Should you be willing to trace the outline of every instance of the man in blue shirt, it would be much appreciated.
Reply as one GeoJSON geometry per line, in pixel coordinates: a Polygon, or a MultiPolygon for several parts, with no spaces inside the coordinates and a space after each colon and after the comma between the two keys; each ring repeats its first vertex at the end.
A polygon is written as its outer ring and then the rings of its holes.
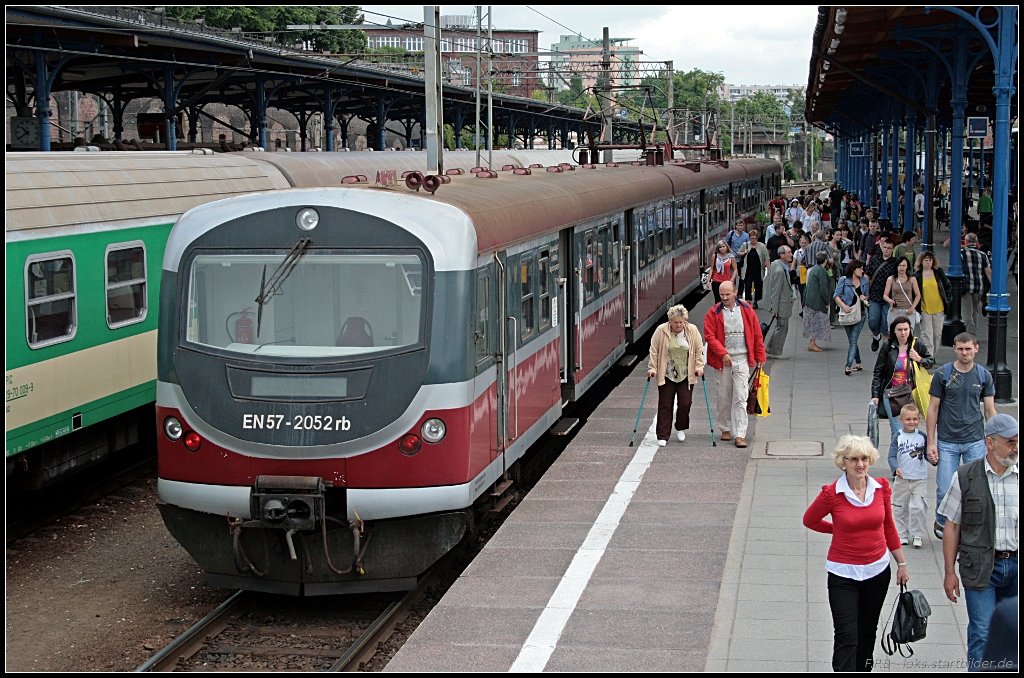
{"type": "MultiPolygon", "coordinates": [[[[994,402],[995,387],[992,375],[986,368],[973,362],[979,349],[977,339],[971,333],[965,332],[954,337],[954,350],[958,356],[955,362],[948,363],[934,373],[929,392],[931,396],[926,417],[929,461],[938,464],[936,475],[936,507],[940,504],[948,489],[954,475],[960,465],[975,461],[985,456],[985,422],[997,414],[994,402]]],[[[947,518],[936,510],[936,520],[933,527],[935,535],[941,539],[947,518]]]]}

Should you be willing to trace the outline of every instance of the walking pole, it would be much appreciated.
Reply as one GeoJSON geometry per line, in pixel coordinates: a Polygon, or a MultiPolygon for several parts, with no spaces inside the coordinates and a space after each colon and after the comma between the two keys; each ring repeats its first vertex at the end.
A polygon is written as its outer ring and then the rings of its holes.
{"type": "Polygon", "coordinates": [[[703,374],[701,376],[702,384],[705,398],[707,411],[708,411],[709,425],[711,432],[712,447],[716,447],[715,433],[714,431],[712,419],[712,414],[710,410],[710,406],[706,388],[706,381],[703,374]]]}
{"type": "Polygon", "coordinates": [[[638,429],[640,417],[643,409],[650,382],[650,378],[648,375],[645,385],[639,410],[637,415],[636,422],[629,444],[630,448],[634,445],[635,437],[638,429]]]}

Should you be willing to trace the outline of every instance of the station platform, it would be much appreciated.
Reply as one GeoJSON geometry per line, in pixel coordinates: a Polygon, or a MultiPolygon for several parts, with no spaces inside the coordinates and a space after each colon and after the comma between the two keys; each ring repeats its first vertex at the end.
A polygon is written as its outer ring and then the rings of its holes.
{"type": "MultiPolygon", "coordinates": [[[[793,315],[782,361],[770,361],[771,416],[752,417],[746,450],[720,440],[713,447],[703,389],[695,387],[688,439],[657,448],[654,430],[657,394],[654,387],[648,393],[634,447],[629,444],[645,384],[646,359],[642,360],[585,423],[573,441],[386,667],[385,671],[619,671],[623,672],[712,671],[831,671],[832,628],[824,567],[830,537],[804,529],[801,516],[822,487],[840,476],[830,456],[840,435],[865,433],[873,358],[868,331],[859,337],[866,370],[845,377],[846,334],[836,328],[824,353],[807,352],[799,316],[793,315]]],[[[876,644],[875,671],[965,671],[967,614],[964,600],[952,605],[942,592],[942,543],[930,534],[921,548],[905,547],[911,587],[924,592],[932,608],[927,638],[915,644],[913,658],[887,657],[876,644]]],[[[1014,378],[1011,404],[997,406],[998,410],[1019,417],[1018,293],[1010,279],[1012,303],[1007,356],[1014,378]]],[[[879,622],[879,639],[899,588],[893,582],[879,622]]],[[[699,328],[712,300],[710,293],[689,313],[699,328]]],[[[871,474],[888,478],[885,449],[871,474]]],[[[951,347],[938,348],[937,365],[955,359],[951,347]]],[[[935,479],[932,471],[927,495],[929,510],[934,511],[935,479]]],[[[987,356],[987,325],[982,331],[979,363],[987,356]]],[[[714,372],[707,370],[708,398],[714,403],[714,372]]]]}

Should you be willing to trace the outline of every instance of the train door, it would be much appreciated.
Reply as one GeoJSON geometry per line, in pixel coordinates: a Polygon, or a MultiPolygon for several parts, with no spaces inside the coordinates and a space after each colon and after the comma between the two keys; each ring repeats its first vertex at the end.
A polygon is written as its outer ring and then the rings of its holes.
{"type": "MultiPolygon", "coordinates": [[[[499,267],[491,265],[482,267],[476,271],[476,304],[474,318],[474,335],[476,375],[485,375],[493,369],[496,373],[496,389],[501,399],[500,374],[503,363],[497,360],[500,322],[498,322],[499,292],[495,279],[495,270],[499,267]]],[[[501,451],[498,435],[499,427],[498,416],[491,415],[484,418],[487,427],[486,435],[487,447],[490,452],[489,459],[494,459],[501,451]]]]}
{"type": "Polygon", "coordinates": [[[514,354],[516,343],[512,327],[515,318],[510,317],[508,300],[509,294],[509,283],[508,258],[505,252],[496,252],[494,256],[497,270],[497,301],[496,316],[497,320],[496,383],[496,397],[497,401],[496,414],[496,432],[497,454],[503,454],[510,442],[509,425],[511,374],[514,369],[514,354]]]}
{"type": "MultiPolygon", "coordinates": [[[[625,301],[624,306],[624,327],[631,331],[636,315],[637,289],[636,282],[638,271],[637,246],[638,236],[636,231],[634,211],[631,209],[626,211],[622,228],[625,245],[622,249],[622,260],[620,267],[624,273],[623,277],[625,301]]],[[[627,331],[627,340],[632,341],[631,332],[627,331]]]]}
{"type": "Polygon", "coordinates": [[[560,342],[559,353],[559,370],[563,405],[571,399],[574,392],[575,382],[575,352],[576,327],[574,310],[577,305],[577,289],[575,283],[572,229],[565,229],[559,233],[559,243],[550,263],[557,298],[553,302],[556,315],[553,324],[559,327],[560,342]]]}

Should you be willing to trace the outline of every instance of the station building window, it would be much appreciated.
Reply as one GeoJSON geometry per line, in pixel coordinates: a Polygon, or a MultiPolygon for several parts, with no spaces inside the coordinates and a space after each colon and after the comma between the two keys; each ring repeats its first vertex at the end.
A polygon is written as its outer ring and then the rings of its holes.
{"type": "Polygon", "coordinates": [[[147,291],[145,249],[142,242],[113,245],[108,247],[106,255],[106,316],[108,328],[114,328],[143,321],[147,313],[147,291]]]}
{"type": "Polygon", "coordinates": [[[26,327],[29,346],[33,349],[70,340],[75,336],[77,327],[77,316],[75,266],[74,258],[70,250],[29,257],[26,262],[26,327]]]}

